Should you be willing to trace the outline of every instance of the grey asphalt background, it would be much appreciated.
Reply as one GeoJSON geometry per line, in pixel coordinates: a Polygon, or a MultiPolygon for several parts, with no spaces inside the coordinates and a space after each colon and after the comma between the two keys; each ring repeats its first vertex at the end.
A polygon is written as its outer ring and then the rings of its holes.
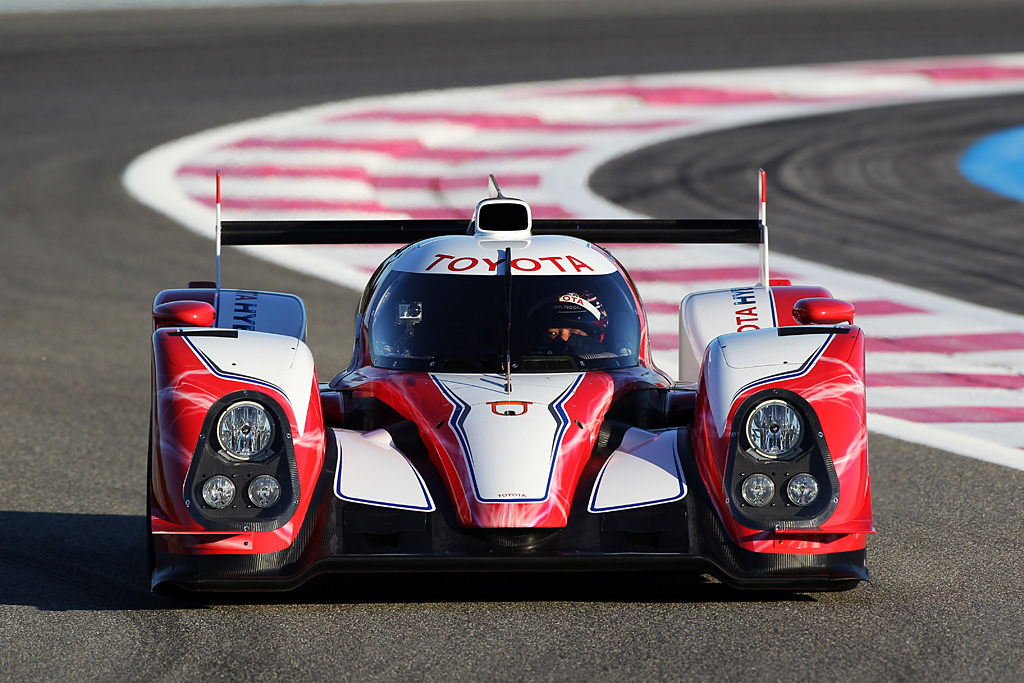
{"type": "MultiPolygon", "coordinates": [[[[0,679],[201,680],[336,679],[659,680],[1015,680],[1021,678],[1022,473],[881,437],[871,437],[876,535],[868,546],[874,583],[843,594],[740,594],[708,581],[636,577],[387,577],[318,583],[295,594],[184,601],[151,595],[145,568],[145,460],[149,394],[149,311],[156,291],[213,275],[212,245],[130,200],[119,181],[130,160],[157,144],[216,125],[305,105],[369,94],[526,80],[847,60],[1024,50],[1024,9],[1017,3],[828,2],[552,1],[18,15],[0,16],[0,465],[0,679]]],[[[655,213],[726,212],[749,205],[749,168],[765,164],[771,174],[773,242],[776,248],[1019,312],[1024,306],[1020,207],[971,187],[955,174],[955,159],[973,135],[1024,120],[1021,97],[892,109],[715,134],[641,153],[600,170],[593,183],[612,197],[655,213]]],[[[347,365],[355,295],[232,253],[224,258],[226,282],[297,293],[309,308],[311,343],[322,379],[347,365]]]]}

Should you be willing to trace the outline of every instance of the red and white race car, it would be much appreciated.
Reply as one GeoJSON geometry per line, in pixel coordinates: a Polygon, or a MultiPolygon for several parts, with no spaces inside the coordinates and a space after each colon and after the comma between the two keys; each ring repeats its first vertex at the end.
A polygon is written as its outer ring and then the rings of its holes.
{"type": "Polygon", "coordinates": [[[294,295],[223,288],[213,282],[162,291],[154,302],[152,435],[149,468],[149,551],[153,587],[175,586],[193,590],[287,590],[322,572],[637,570],[711,575],[734,587],[800,590],[848,590],[867,578],[865,544],[872,525],[865,413],[864,334],[852,324],[854,309],[822,289],[768,280],[763,173],[761,218],[725,220],[533,220],[527,203],[502,196],[492,181],[492,197],[478,203],[472,221],[442,220],[279,222],[225,222],[219,234],[223,244],[404,243],[371,276],[358,307],[353,362],[328,383],[319,384],[307,345],[304,306],[294,295]],[[762,244],[759,283],[686,295],[679,312],[680,382],[654,366],[643,305],[627,272],[599,243],[681,242],[762,244]]]}

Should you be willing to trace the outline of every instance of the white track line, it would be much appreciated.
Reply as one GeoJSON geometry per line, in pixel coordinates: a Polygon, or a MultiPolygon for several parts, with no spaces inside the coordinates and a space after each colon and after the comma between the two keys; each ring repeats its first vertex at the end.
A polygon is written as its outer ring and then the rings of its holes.
{"type": "MultiPolygon", "coordinates": [[[[161,146],[137,159],[125,173],[124,184],[136,198],[202,234],[213,237],[212,180],[214,169],[224,172],[224,218],[269,218],[466,216],[485,191],[485,174],[494,172],[506,193],[528,199],[538,216],[629,216],[629,212],[591,193],[586,183],[593,169],[615,156],[665,140],[773,120],[913,102],[1024,92],[1024,54],[740,70],[537,83],[416,93],[331,103],[211,130],[161,146]]],[[[818,284],[859,305],[859,322],[869,334],[869,423],[872,430],[1024,470],[1024,444],[1013,426],[1024,422],[1024,404],[1018,392],[1024,384],[1024,318],[776,253],[772,260],[773,273],[783,273],[797,284],[818,284]]],[[[674,305],[691,289],[749,284],[757,258],[752,248],[685,245],[655,249],[619,247],[614,252],[635,277],[647,304],[660,367],[676,372],[674,305]]],[[[391,248],[274,247],[248,250],[265,258],[344,286],[361,289],[373,267],[391,248]]],[[[751,167],[751,185],[736,215],[754,215],[755,169],[751,167]]]]}

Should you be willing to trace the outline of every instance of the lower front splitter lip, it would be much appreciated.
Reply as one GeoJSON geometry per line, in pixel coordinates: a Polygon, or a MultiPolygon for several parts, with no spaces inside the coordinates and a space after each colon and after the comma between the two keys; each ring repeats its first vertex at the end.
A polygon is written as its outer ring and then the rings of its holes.
{"type": "Polygon", "coordinates": [[[198,592],[259,591],[286,591],[295,589],[312,578],[328,574],[504,572],[569,573],[619,572],[666,573],[678,575],[709,574],[733,588],[802,592],[847,590],[870,578],[864,564],[866,550],[823,555],[805,556],[787,556],[790,566],[783,570],[776,566],[752,569],[741,573],[728,570],[708,557],[680,554],[562,554],[556,555],[490,554],[482,556],[362,555],[339,557],[323,557],[294,573],[285,568],[254,573],[245,571],[244,563],[252,566],[257,557],[211,556],[174,556],[158,553],[159,569],[153,576],[153,588],[167,585],[198,592]],[[802,568],[794,559],[801,557],[814,558],[802,568]]]}

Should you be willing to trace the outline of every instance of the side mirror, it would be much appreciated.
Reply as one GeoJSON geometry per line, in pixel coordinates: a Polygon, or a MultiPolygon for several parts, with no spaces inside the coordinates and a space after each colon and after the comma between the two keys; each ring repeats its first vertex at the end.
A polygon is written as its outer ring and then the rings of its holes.
{"type": "Polygon", "coordinates": [[[853,304],[839,299],[818,297],[799,299],[794,305],[793,316],[796,321],[801,324],[826,324],[853,323],[855,312],[855,308],[853,304]]]}
{"type": "Polygon", "coordinates": [[[216,313],[215,307],[206,302],[189,300],[167,302],[157,306],[152,310],[155,328],[170,327],[213,327],[215,323],[216,313]]]}

